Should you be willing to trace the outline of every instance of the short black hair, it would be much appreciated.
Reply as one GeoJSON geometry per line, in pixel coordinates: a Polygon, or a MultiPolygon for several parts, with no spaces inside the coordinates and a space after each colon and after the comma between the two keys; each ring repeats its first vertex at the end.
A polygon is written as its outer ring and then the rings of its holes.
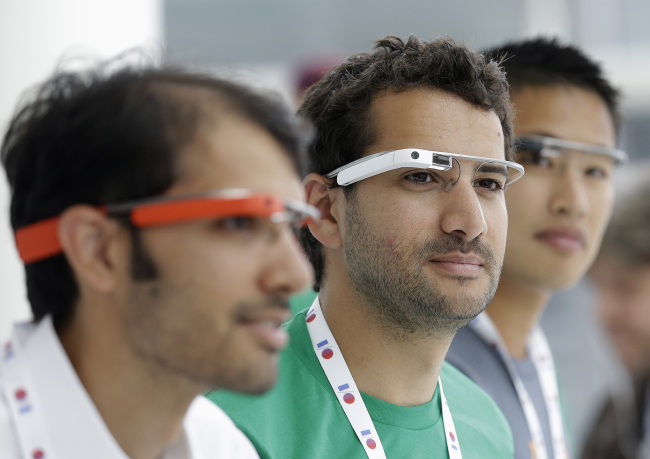
{"type": "Polygon", "coordinates": [[[482,51],[490,58],[499,61],[505,71],[512,94],[531,86],[546,86],[569,85],[593,92],[600,96],[608,108],[614,122],[617,133],[620,129],[621,117],[619,105],[620,101],[620,94],[605,77],[601,66],[576,47],[560,42],[557,38],[538,37],[531,39],[510,42],[500,46],[482,51]]]}
{"type": "MultiPolygon", "coordinates": [[[[308,139],[298,120],[278,98],[259,93],[231,81],[177,67],[148,64],[131,64],[125,56],[81,72],[60,71],[34,91],[19,107],[8,128],[0,152],[11,189],[11,223],[14,230],[34,222],[59,215],[69,206],[81,203],[96,205],[155,196],[164,193],[177,179],[176,166],[180,153],[193,139],[199,126],[214,110],[233,113],[269,132],[287,153],[301,177],[306,167],[305,149],[308,139]]],[[[71,318],[79,292],[72,270],[63,254],[25,266],[27,293],[35,321],[51,313],[56,327],[65,326],[71,318]]]]}
{"type": "MultiPolygon", "coordinates": [[[[315,138],[308,151],[312,171],[323,175],[337,168],[360,158],[377,134],[370,120],[370,109],[373,98],[383,91],[389,89],[398,92],[421,88],[443,91],[456,96],[478,108],[496,113],[501,123],[504,136],[505,157],[510,160],[513,156],[512,110],[509,100],[508,85],[503,72],[496,63],[450,38],[441,38],[430,41],[421,40],[411,34],[406,42],[395,36],[388,36],[375,42],[372,52],[352,55],[343,63],[335,67],[323,78],[309,89],[297,113],[313,124],[316,130],[315,138]]],[[[324,263],[322,246],[306,228],[301,233],[301,242],[306,251],[315,270],[315,289],[319,290],[323,275],[324,263]]],[[[347,198],[354,191],[354,185],[343,188],[347,198]]],[[[332,186],[338,186],[334,180],[332,186]]]]}

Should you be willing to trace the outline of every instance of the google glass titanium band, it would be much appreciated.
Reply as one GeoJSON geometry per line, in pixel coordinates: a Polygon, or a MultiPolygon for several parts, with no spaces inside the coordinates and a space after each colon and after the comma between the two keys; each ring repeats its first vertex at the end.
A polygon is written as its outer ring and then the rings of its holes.
{"type": "Polygon", "coordinates": [[[515,139],[515,146],[517,151],[529,151],[538,152],[544,156],[556,156],[566,150],[582,151],[587,153],[603,155],[612,158],[614,164],[618,166],[627,162],[629,158],[626,152],[622,150],[593,144],[571,141],[553,137],[545,136],[520,136],[515,139]]]}
{"type": "MultiPolygon", "coordinates": [[[[98,208],[107,215],[112,216],[128,215],[132,224],[140,228],[179,223],[208,218],[225,218],[242,217],[265,218],[277,223],[287,222],[302,226],[306,225],[310,220],[316,220],[320,218],[319,210],[308,204],[267,193],[255,192],[243,189],[225,189],[190,195],[170,196],[157,196],[152,198],[105,205],[98,208]]],[[[59,216],[29,224],[15,231],[15,239],[20,257],[26,265],[62,253],[62,247],[58,238],[58,230],[59,216]]]]}
{"type": "MultiPolygon", "coordinates": [[[[459,178],[460,176],[460,164],[457,159],[471,160],[479,162],[478,170],[485,164],[496,165],[496,168],[490,168],[490,172],[503,174],[504,181],[504,187],[522,177],[524,173],[524,167],[514,162],[477,156],[466,155],[454,153],[431,151],[413,148],[381,152],[364,157],[340,167],[324,176],[328,178],[336,177],[339,185],[346,186],[381,173],[400,168],[412,167],[422,169],[430,169],[442,171],[452,170],[455,160],[459,167],[459,178]],[[498,166],[503,166],[500,172],[498,166]]],[[[447,192],[458,180],[452,182],[446,189],[447,192]]]]}

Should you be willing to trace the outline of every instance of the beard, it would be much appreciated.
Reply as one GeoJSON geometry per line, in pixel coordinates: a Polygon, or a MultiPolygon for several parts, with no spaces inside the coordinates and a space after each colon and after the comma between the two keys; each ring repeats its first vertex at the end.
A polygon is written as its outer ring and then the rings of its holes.
{"type": "Polygon", "coordinates": [[[158,378],[181,378],[196,386],[206,388],[221,388],[252,394],[260,394],[267,391],[274,385],[277,378],[279,353],[271,348],[265,351],[242,348],[241,338],[235,335],[242,321],[251,315],[271,309],[289,310],[289,300],[284,296],[270,293],[265,299],[253,302],[242,300],[233,306],[230,314],[215,315],[214,309],[218,308],[218,298],[208,307],[201,302],[206,300],[195,296],[191,286],[180,284],[164,276],[164,272],[142,241],[138,230],[132,232],[132,247],[130,273],[131,281],[122,318],[125,341],[134,355],[158,378]]]}
{"type": "Polygon", "coordinates": [[[484,310],[496,292],[502,262],[485,243],[477,239],[467,242],[457,235],[447,234],[435,239],[428,239],[410,251],[404,250],[408,244],[403,240],[390,244],[379,235],[375,233],[359,213],[355,197],[351,196],[348,200],[349,206],[345,218],[348,237],[344,247],[344,254],[352,286],[366,301],[371,308],[369,313],[376,317],[381,325],[399,335],[418,333],[426,335],[452,336],[484,310]],[[426,274],[427,265],[432,257],[452,252],[468,253],[473,252],[483,258],[485,270],[489,277],[488,285],[482,293],[476,294],[466,288],[467,284],[477,280],[464,276],[453,276],[458,285],[453,296],[445,294],[437,283],[426,274]]]}
{"type": "Polygon", "coordinates": [[[218,317],[203,308],[196,308],[191,305],[193,297],[188,295],[185,288],[176,286],[162,278],[156,281],[135,284],[131,288],[129,302],[123,321],[125,340],[133,354],[160,378],[180,377],[191,384],[205,389],[222,388],[252,394],[260,394],[269,390],[277,380],[279,352],[273,349],[251,349],[249,341],[242,342],[240,329],[242,321],[252,314],[273,309],[289,310],[288,298],[273,296],[257,302],[242,301],[234,306],[232,313],[218,317]]]}

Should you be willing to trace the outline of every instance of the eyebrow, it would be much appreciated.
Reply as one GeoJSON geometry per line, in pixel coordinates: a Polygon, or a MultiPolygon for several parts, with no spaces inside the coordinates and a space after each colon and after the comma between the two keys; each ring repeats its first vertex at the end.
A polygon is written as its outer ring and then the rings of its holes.
{"type": "Polygon", "coordinates": [[[476,170],[487,173],[494,173],[502,175],[507,178],[509,175],[508,167],[500,165],[491,163],[484,163],[476,170]]]}

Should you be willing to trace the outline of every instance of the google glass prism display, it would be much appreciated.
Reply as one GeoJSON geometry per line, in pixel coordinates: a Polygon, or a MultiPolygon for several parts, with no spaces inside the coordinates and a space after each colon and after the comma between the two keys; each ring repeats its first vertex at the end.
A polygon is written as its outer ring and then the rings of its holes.
{"type": "MultiPolygon", "coordinates": [[[[264,220],[274,223],[287,223],[295,227],[303,227],[308,221],[319,219],[320,214],[317,208],[303,202],[282,198],[272,194],[240,189],[228,189],[211,191],[198,194],[174,196],[159,196],[152,198],[104,205],[99,207],[107,216],[128,216],[131,223],[138,228],[142,228],[186,222],[202,219],[215,219],[250,218],[264,220]]],[[[48,258],[63,252],[58,236],[58,216],[30,224],[16,230],[15,237],[19,254],[24,263],[28,264],[48,258]]]]}
{"type": "Polygon", "coordinates": [[[339,185],[346,186],[376,175],[400,168],[414,168],[441,171],[454,171],[457,167],[457,173],[452,174],[457,178],[446,181],[445,191],[449,191],[461,177],[461,165],[459,160],[467,160],[478,163],[473,175],[472,183],[474,184],[477,179],[488,178],[499,182],[502,188],[524,176],[524,167],[514,162],[477,156],[410,148],[397,150],[381,152],[367,156],[340,167],[324,176],[328,178],[336,177],[339,185]]]}
{"type": "Polygon", "coordinates": [[[521,136],[515,139],[515,146],[518,152],[518,161],[522,161],[536,163],[546,159],[558,158],[564,155],[568,152],[580,152],[599,156],[605,158],[611,159],[616,166],[624,164],[628,161],[628,156],[626,152],[622,150],[593,144],[571,141],[553,137],[545,136],[521,136]],[[533,155],[532,159],[521,155],[533,155]]]}

